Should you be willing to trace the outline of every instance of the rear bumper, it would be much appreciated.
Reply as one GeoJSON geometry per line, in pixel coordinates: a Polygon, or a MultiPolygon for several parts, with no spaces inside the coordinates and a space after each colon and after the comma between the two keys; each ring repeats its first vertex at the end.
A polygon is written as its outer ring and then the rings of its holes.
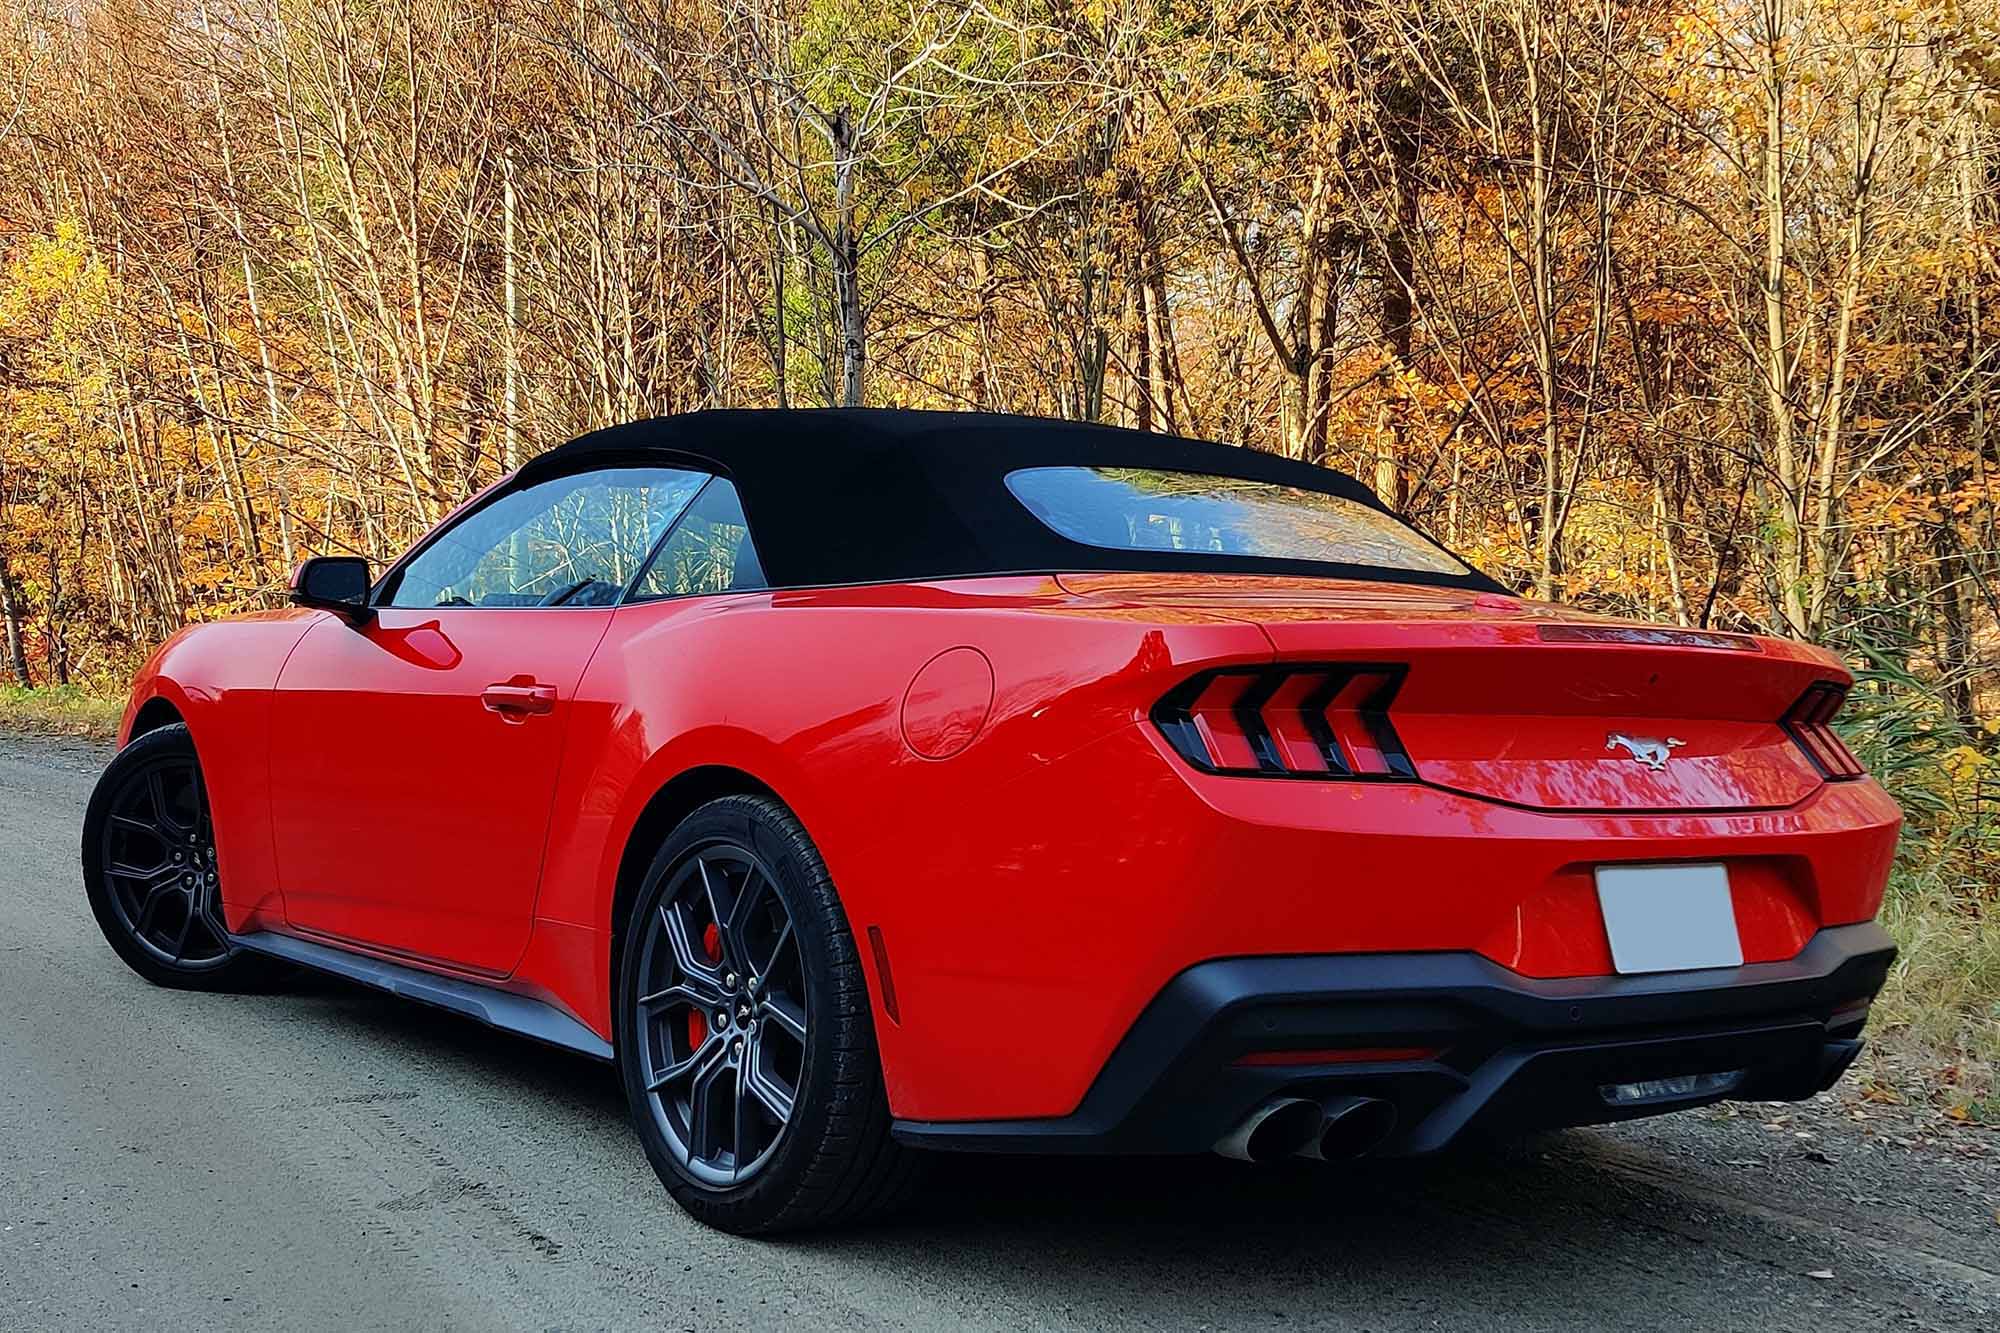
{"type": "Polygon", "coordinates": [[[1792,960],[1686,973],[1545,980],[1523,977],[1470,952],[1238,958],[1202,963],[1175,976],[1131,1026],[1074,1114],[1052,1118],[985,1121],[896,1121],[897,1138],[924,1147],[993,1152],[1178,1153],[1204,1151],[1271,1096],[1376,1096],[1396,1103],[1398,1128],[1377,1153],[1404,1156],[1438,1150],[1467,1130],[1508,1132],[1631,1118],[1723,1100],[1797,1100],[1832,1085],[1860,1049],[1859,1033],[1896,952],[1885,931],[1868,922],[1820,930],[1792,960]],[[1599,1090],[1611,1084],[1741,1070],[1730,1088],[1678,1100],[1612,1105],[1599,1090]],[[1436,1050],[1435,1057],[1291,1065],[1240,1064],[1247,1054],[1337,1049],[1436,1050]]]}

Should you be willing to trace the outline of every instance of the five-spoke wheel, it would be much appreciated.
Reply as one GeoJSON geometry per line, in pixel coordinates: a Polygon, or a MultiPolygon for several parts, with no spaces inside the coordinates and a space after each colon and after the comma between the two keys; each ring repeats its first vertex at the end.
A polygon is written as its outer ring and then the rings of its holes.
{"type": "Polygon", "coordinates": [[[164,962],[186,968],[210,968],[228,959],[229,943],[221,921],[213,833],[198,767],[192,760],[169,756],[125,777],[114,794],[104,833],[103,873],[110,881],[112,903],[134,939],[164,962]]]}
{"type": "Polygon", "coordinates": [[[714,843],[691,852],[674,873],[640,941],[636,1060],[655,1120],[678,1161],[696,1178],[714,1184],[740,1183],[768,1161],[794,1114],[807,1050],[809,1013],[797,932],[769,870],[752,850],[728,843],[714,843]]]}
{"type": "Polygon", "coordinates": [[[616,1050],[635,1126],[657,1173],[682,1206],[708,1224],[743,1234],[853,1220],[896,1202],[912,1179],[915,1155],[893,1143],[866,979],[840,899],[816,849],[792,812],[766,795],[717,798],[693,811],[667,836],[629,902],[617,948],[616,1050]]]}
{"type": "Polygon", "coordinates": [[[215,833],[200,763],[186,727],[176,724],[145,733],[120,750],[96,785],[86,814],[82,850],[88,898],[108,942],[139,974],[162,984],[209,988],[236,987],[265,966],[232,948],[223,918],[215,833]]]}

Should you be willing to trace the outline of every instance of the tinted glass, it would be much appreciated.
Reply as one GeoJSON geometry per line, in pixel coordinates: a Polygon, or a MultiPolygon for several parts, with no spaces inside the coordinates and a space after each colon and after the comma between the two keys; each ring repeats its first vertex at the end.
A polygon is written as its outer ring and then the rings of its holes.
{"type": "Polygon", "coordinates": [[[603,606],[616,602],[662,534],[710,478],[705,473],[663,468],[612,468],[556,477],[509,493],[466,516],[423,549],[406,565],[383,603],[395,607],[603,606]]]}
{"type": "Polygon", "coordinates": [[[760,589],[767,586],[734,485],[719,476],[707,485],[674,528],[655,559],[634,589],[634,599],[654,598],[760,589]]]}
{"type": "Polygon", "coordinates": [[[316,598],[362,603],[367,599],[370,581],[368,565],[365,560],[349,557],[319,557],[308,561],[300,570],[300,590],[316,598]]]}
{"type": "Polygon", "coordinates": [[[1356,500],[1320,492],[1222,476],[1132,468],[1045,467],[1014,471],[1005,478],[1008,488],[1041,522],[1070,540],[1102,548],[1142,551],[1180,551],[1357,565],[1455,575],[1470,573],[1466,566],[1389,515],[1356,500]]]}

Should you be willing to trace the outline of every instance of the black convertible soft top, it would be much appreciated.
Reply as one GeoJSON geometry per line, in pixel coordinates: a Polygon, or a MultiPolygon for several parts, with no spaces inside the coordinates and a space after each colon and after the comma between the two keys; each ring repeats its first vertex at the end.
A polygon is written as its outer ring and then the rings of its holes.
{"type": "Polygon", "coordinates": [[[615,461],[676,461],[724,475],[737,487],[766,577],[776,587],[886,582],[1011,573],[1104,571],[1253,572],[1349,577],[1496,590],[1488,577],[1180,550],[1112,549],[1069,540],[1036,518],[1008,489],[1004,478],[1020,469],[1055,466],[1141,468],[1239,478],[1337,495],[1388,513],[1367,487],[1339,472],[1249,449],[1094,424],[1006,415],[878,409],[706,410],[598,430],[541,454],[522,468],[522,480],[615,461]]]}

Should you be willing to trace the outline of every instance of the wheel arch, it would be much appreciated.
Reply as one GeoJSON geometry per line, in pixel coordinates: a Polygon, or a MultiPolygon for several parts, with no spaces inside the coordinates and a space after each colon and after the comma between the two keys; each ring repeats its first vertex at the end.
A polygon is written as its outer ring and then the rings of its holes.
{"type": "Polygon", "coordinates": [[[770,785],[744,769],[720,763],[708,763],[682,770],[663,783],[648,800],[627,834],[616,869],[609,919],[609,973],[614,1003],[629,908],[661,843],[685,819],[706,802],[733,795],[761,795],[793,809],[770,785]]]}
{"type": "Polygon", "coordinates": [[[155,694],[143,702],[134,713],[126,739],[126,744],[151,731],[175,724],[185,725],[185,719],[180,709],[172,700],[161,694],[155,694]]]}

